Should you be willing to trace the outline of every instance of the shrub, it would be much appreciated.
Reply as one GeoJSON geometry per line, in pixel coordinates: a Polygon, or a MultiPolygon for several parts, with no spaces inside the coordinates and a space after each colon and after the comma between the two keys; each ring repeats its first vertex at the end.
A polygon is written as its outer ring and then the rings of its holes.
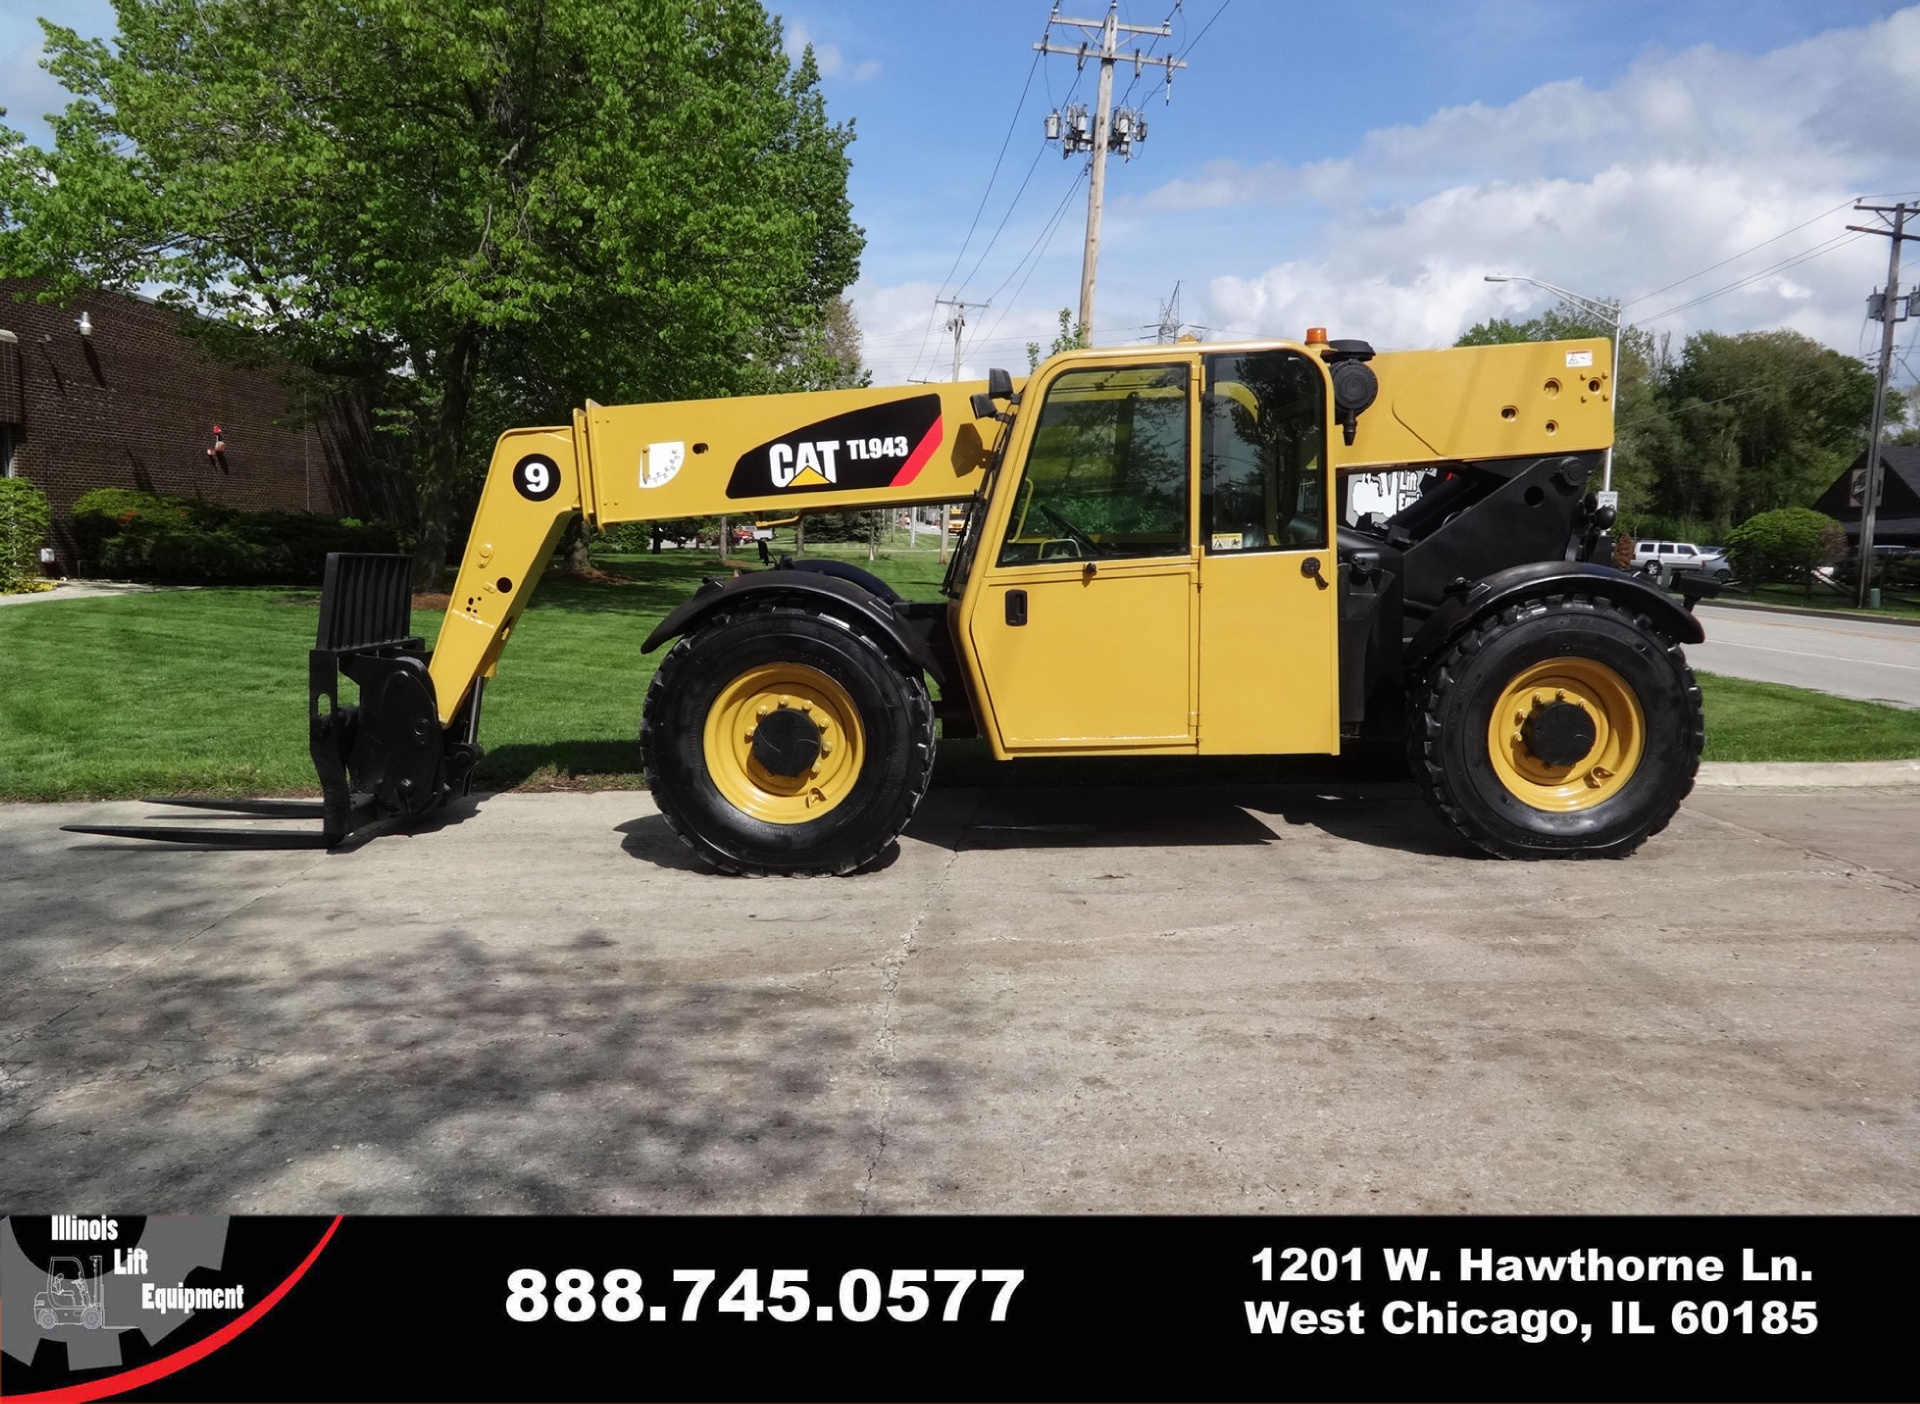
{"type": "Polygon", "coordinates": [[[40,589],[38,551],[45,539],[51,518],[49,506],[44,492],[25,478],[0,478],[0,593],[24,593],[40,589]]]}
{"type": "Polygon", "coordinates": [[[1816,570],[1839,560],[1847,551],[1847,541],[1843,528],[1831,518],[1809,508],[1785,508],[1759,514],[1736,526],[1728,537],[1728,547],[1739,575],[1753,583],[1772,581],[1803,584],[1810,595],[1816,570]]]}
{"type": "Polygon", "coordinates": [[[246,513],[224,506],[119,489],[102,489],[86,494],[74,506],[75,529],[89,564],[104,574],[179,583],[318,583],[328,552],[389,552],[398,548],[393,527],[301,513],[268,512],[246,513]]]}

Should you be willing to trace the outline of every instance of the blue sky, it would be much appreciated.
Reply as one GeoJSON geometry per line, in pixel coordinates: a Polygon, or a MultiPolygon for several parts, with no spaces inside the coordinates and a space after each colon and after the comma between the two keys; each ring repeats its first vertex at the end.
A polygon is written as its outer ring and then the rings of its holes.
{"type": "MultiPolygon", "coordinates": [[[[1186,54],[1169,103],[1149,75],[1132,94],[1151,127],[1132,163],[1111,162],[1095,333],[1101,343],[1142,338],[1177,281],[1185,320],[1222,332],[1298,335],[1310,322],[1398,347],[1442,344],[1485,315],[1531,313],[1551,300],[1525,286],[1484,284],[1483,272],[1524,272],[1595,295],[1629,299],[1628,316],[1661,333],[1794,326],[1852,354],[1869,350],[1863,296],[1885,276],[1885,240],[1843,238],[1849,196],[1920,191],[1920,10],[1861,0],[1678,0],[1674,3],[1281,3],[1277,0],[1121,0],[1123,20],[1174,27],[1156,51],[1186,54]],[[1679,305],[1751,276],[1745,285],[1685,308],[1679,305]]],[[[1055,309],[1077,303],[1085,188],[1068,195],[1084,161],[1043,149],[1041,121],[1048,107],[1092,95],[1094,70],[1032,53],[1048,14],[1039,0],[773,0],[794,41],[815,44],[832,115],[855,122],[853,200],[869,241],[855,303],[877,379],[945,375],[952,346],[931,319],[938,293],[994,302],[972,318],[964,365],[1024,367],[1023,342],[1050,339],[1055,309]]],[[[35,66],[38,12],[92,34],[112,29],[104,0],[0,0],[0,104],[36,141],[61,94],[35,66]]],[[[1098,18],[1106,0],[1069,0],[1062,13],[1098,18]]]]}

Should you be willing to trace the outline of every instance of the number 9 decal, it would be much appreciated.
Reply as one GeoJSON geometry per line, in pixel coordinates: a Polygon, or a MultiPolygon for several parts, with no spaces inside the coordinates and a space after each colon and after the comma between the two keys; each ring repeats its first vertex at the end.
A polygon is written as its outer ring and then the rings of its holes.
{"type": "Polygon", "coordinates": [[[520,460],[513,471],[513,480],[516,490],[524,497],[532,501],[544,501],[556,493],[560,484],[560,474],[555,464],[545,456],[531,455],[520,460]]]}

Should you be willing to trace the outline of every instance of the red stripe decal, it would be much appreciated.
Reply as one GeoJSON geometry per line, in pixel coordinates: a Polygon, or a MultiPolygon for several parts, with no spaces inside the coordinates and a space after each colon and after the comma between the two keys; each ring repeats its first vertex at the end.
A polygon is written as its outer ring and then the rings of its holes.
{"type": "Polygon", "coordinates": [[[940,445],[943,438],[943,418],[937,416],[935,421],[892,480],[890,486],[897,487],[909,484],[913,481],[940,445]]]}
{"type": "Polygon", "coordinates": [[[12,1404],[83,1404],[142,1386],[170,1375],[202,1359],[232,1341],[266,1315],[307,1272],[335,1233],[344,1216],[336,1216],[322,1237],[300,1265],[259,1304],[217,1332],[177,1352],[130,1371],[63,1388],[27,1394],[4,1396],[12,1404]]]}

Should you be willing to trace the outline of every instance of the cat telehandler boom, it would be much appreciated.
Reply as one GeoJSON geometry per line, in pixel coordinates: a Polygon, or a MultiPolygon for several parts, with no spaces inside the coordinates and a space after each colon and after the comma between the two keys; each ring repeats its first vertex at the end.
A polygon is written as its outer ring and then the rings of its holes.
{"type": "Polygon", "coordinates": [[[1305,341],[1080,349],[1053,356],[1020,383],[997,370],[984,382],[608,407],[589,402],[567,425],[509,431],[498,441],[436,647],[411,632],[408,559],[396,556],[330,557],[310,670],[310,744],[324,795],[320,804],[202,802],[242,814],[322,817],[323,831],[90,828],[130,836],[326,846],[421,815],[466,790],[479,750],[481,693],[568,524],[968,503],[940,603],[907,602],[870,573],[838,562],[792,562],[709,580],[638,647],[670,646],[645,697],[639,749],[653,800],[689,848],[719,870],[843,874],[880,855],[906,823],[929,785],[938,717],[949,735],[982,735],[994,756],[1334,754],[1362,735],[1402,731],[1414,778],[1452,829],[1491,854],[1517,858],[1624,856],[1667,823],[1692,785],[1704,737],[1699,695],[1680,648],[1703,637],[1689,605],[1603,562],[1613,512],[1592,489],[1611,439],[1612,366],[1604,339],[1384,354],[1313,330],[1305,341]],[[1343,520],[1353,474],[1422,472],[1420,496],[1390,516],[1343,520]],[[357,703],[342,704],[341,674],[358,685],[357,703]]]}

